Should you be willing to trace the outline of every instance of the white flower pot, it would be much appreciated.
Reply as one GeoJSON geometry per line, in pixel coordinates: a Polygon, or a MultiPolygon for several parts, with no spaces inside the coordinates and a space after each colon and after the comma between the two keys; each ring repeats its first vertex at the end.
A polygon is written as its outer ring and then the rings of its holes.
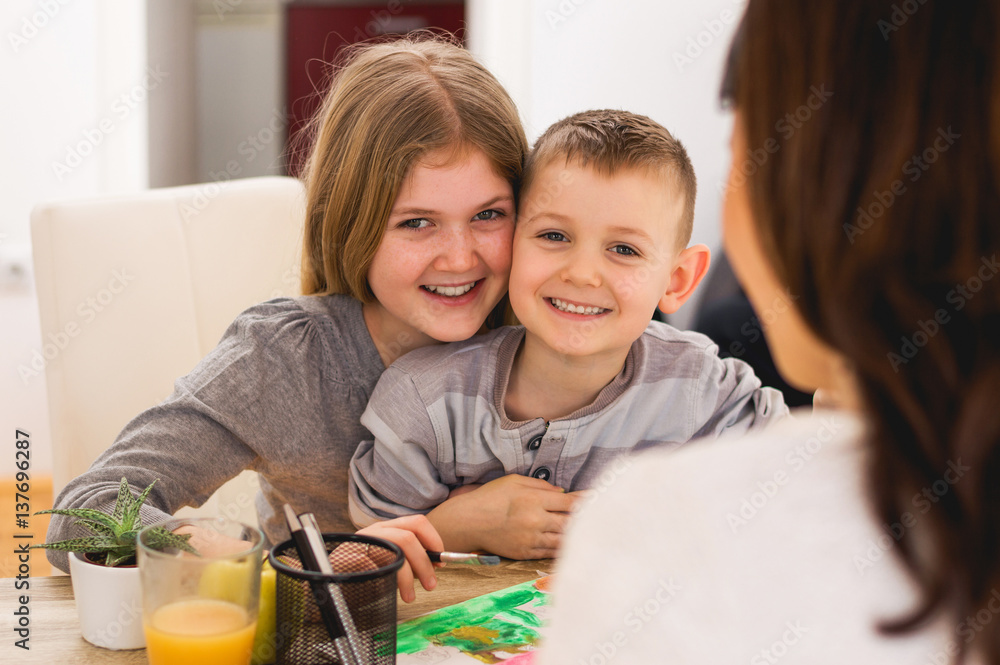
{"type": "Polygon", "coordinates": [[[87,562],[81,553],[73,552],[69,557],[71,580],[83,638],[95,646],[115,650],[143,648],[145,644],[142,619],[142,601],[139,571],[137,567],[107,567],[87,562]]]}

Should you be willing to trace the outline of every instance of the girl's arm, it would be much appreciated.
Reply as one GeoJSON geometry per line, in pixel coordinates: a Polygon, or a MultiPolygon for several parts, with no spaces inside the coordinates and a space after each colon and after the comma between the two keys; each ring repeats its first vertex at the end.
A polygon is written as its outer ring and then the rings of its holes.
{"type": "MultiPolygon", "coordinates": [[[[320,395],[317,362],[303,349],[317,349],[309,340],[315,333],[310,318],[291,301],[275,302],[256,306],[238,316],[221,341],[188,375],[177,380],[174,393],[161,404],[142,412],[126,425],[113,444],[86,471],[68,484],[57,497],[54,507],[108,510],[114,505],[121,477],[125,476],[136,494],[154,480],[158,481],[140,511],[144,525],[168,519],[180,507],[201,505],[220,485],[265,457],[282,458],[278,448],[285,439],[287,420],[295,417],[287,407],[285,394],[289,385],[317,382],[315,393],[320,395]]],[[[74,518],[52,516],[47,536],[50,542],[75,536],[74,518]]],[[[49,549],[49,559],[58,569],[67,570],[67,554],[49,549]]],[[[296,395],[305,410],[318,408],[296,395]]]]}

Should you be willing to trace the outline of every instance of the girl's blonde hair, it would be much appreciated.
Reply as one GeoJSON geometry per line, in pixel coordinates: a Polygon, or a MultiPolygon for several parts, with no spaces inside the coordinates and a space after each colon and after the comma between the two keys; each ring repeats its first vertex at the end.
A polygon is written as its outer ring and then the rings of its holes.
{"type": "Polygon", "coordinates": [[[301,283],[303,295],[345,293],[365,303],[375,300],[367,281],[367,273],[384,233],[387,220],[403,181],[414,162],[428,152],[444,148],[482,150],[499,176],[509,181],[517,194],[528,144],[515,104],[495,77],[462,47],[441,37],[424,35],[358,47],[339,70],[316,118],[318,129],[305,174],[307,200],[301,283]]]}

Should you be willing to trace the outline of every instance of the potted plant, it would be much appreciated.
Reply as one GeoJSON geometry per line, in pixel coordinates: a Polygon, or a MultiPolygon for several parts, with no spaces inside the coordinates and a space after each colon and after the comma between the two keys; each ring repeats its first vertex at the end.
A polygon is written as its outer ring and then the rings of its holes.
{"type": "MultiPolygon", "coordinates": [[[[93,535],[31,546],[69,552],[70,574],[83,637],[94,645],[110,649],[133,649],[145,646],[141,615],[142,601],[138,570],[136,566],[136,537],[142,526],[139,516],[140,508],[156,481],[150,484],[137,498],[133,496],[127,480],[123,476],[114,508],[111,514],[92,509],[55,509],[40,511],[35,514],[55,514],[78,518],[75,523],[87,529],[93,535]]],[[[153,527],[159,548],[173,547],[198,554],[187,542],[191,535],[175,534],[161,527],[153,527]]]]}

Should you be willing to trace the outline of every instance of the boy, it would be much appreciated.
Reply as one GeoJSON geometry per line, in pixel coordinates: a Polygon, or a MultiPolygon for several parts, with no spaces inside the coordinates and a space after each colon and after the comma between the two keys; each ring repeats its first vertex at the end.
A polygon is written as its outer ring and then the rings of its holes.
{"type": "MultiPolygon", "coordinates": [[[[360,526],[399,515],[426,513],[451,496],[512,473],[528,476],[569,491],[591,488],[608,462],[634,449],[663,442],[675,444],[728,429],[747,431],[788,412],[779,392],[761,385],[748,365],[734,359],[721,360],[709,339],[650,320],[656,308],[672,314],[689,298],[709,267],[709,249],[703,245],[687,246],[691,234],[696,188],[694,170],[682,145],[667,130],[646,117],[620,111],[588,111],[557,122],[540,137],[527,163],[514,239],[509,289],[511,307],[524,327],[505,327],[463,342],[419,349],[394,362],[383,374],[361,419],[376,440],[361,443],[351,462],[349,501],[352,520],[360,526]]],[[[450,549],[476,544],[452,537],[454,523],[445,528],[429,515],[450,549]]]]}

